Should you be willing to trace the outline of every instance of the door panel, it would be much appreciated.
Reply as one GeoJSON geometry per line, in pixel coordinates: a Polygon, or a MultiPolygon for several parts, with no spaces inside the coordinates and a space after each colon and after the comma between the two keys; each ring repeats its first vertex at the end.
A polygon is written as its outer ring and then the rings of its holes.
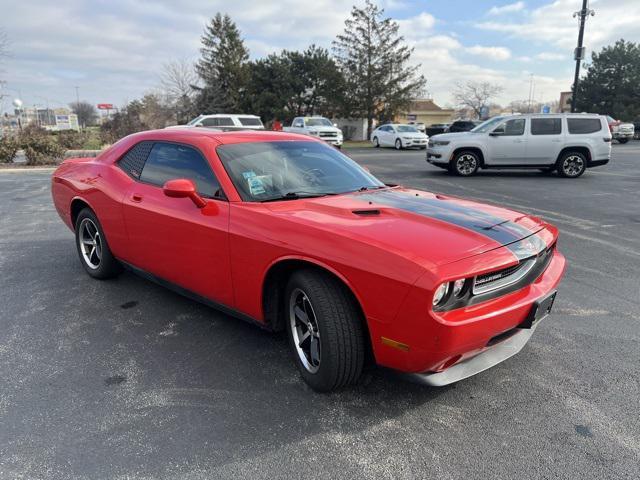
{"type": "Polygon", "coordinates": [[[198,294],[229,306],[233,303],[228,239],[229,205],[226,201],[207,200],[207,206],[201,209],[196,207],[189,198],[167,198],[160,187],[141,183],[133,183],[124,200],[124,217],[130,243],[131,260],[133,265],[198,294]]]}
{"type": "Polygon", "coordinates": [[[564,133],[562,127],[562,118],[545,117],[540,118],[532,118],[530,121],[530,133],[528,137],[527,148],[527,163],[534,165],[551,165],[555,162],[563,144],[564,138],[564,133]]]}
{"type": "Polygon", "coordinates": [[[526,152],[527,137],[525,133],[526,118],[519,119],[510,119],[497,126],[493,131],[494,135],[489,135],[487,140],[489,152],[488,160],[485,160],[488,165],[511,165],[526,164],[525,156],[526,152]]]}

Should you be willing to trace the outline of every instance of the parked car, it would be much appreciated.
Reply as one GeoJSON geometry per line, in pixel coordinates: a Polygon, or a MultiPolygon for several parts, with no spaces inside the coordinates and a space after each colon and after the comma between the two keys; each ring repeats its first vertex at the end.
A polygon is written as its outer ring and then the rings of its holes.
{"type": "Polygon", "coordinates": [[[623,144],[634,138],[635,134],[635,127],[633,123],[624,123],[618,120],[613,119],[611,116],[607,116],[608,125],[614,139],[623,144]]]}
{"type": "Polygon", "coordinates": [[[327,118],[317,116],[315,117],[298,117],[294,118],[291,127],[284,127],[283,130],[290,133],[297,133],[316,137],[340,149],[343,143],[343,134],[341,130],[327,118]]]}
{"type": "Polygon", "coordinates": [[[439,124],[433,124],[426,128],[425,132],[429,137],[446,132],[450,125],[451,124],[445,123],[441,123],[439,124]]]}
{"type": "Polygon", "coordinates": [[[476,127],[478,124],[477,122],[468,120],[459,120],[455,121],[447,128],[445,133],[450,132],[452,133],[457,132],[464,132],[469,131],[476,127]]]}
{"type": "Polygon", "coordinates": [[[178,125],[167,128],[178,128],[201,127],[213,128],[224,131],[239,130],[266,130],[260,118],[254,115],[220,114],[212,114],[210,115],[201,115],[192,120],[185,125],[178,125]]]}
{"type": "MultiPolygon", "coordinates": [[[[315,390],[330,391],[356,382],[368,357],[383,366],[412,374],[429,385],[446,385],[480,372],[510,357],[522,348],[551,309],[566,261],[557,248],[558,229],[541,219],[502,208],[416,190],[386,186],[358,164],[315,137],[277,132],[221,132],[205,129],[168,129],[138,133],[124,138],[94,158],[66,159],[52,175],[52,200],[63,222],[73,231],[80,262],[88,275],[99,280],[117,276],[123,267],[185,295],[270,330],[286,330],[294,360],[305,381],[315,390]]],[[[89,288],[99,296],[98,284],[89,288]]]]}
{"type": "Polygon", "coordinates": [[[387,124],[379,127],[374,130],[371,135],[371,141],[375,147],[388,146],[396,148],[398,150],[405,148],[417,147],[421,149],[426,149],[429,136],[417,130],[413,125],[399,124],[387,124]]]}
{"type": "Polygon", "coordinates": [[[407,123],[416,128],[419,132],[424,133],[426,133],[426,127],[424,123],[420,122],[415,122],[411,121],[407,123]]]}
{"type": "Polygon", "coordinates": [[[453,173],[464,176],[474,175],[480,168],[535,168],[548,172],[556,170],[563,177],[576,178],[583,174],[587,168],[603,165],[609,162],[611,153],[611,136],[606,117],[594,114],[528,114],[495,117],[483,123],[469,132],[443,134],[431,137],[427,151],[427,162],[446,169],[453,173]]]}

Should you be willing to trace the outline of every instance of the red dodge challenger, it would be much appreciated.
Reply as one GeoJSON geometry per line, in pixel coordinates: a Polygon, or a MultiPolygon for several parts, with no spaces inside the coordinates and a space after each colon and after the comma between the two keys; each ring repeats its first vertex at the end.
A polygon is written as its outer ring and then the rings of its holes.
{"type": "Polygon", "coordinates": [[[549,315],[566,262],[556,247],[558,229],[538,218],[490,205],[384,184],[343,154],[316,138],[279,132],[221,132],[202,129],[169,129],[139,133],[126,137],[95,158],[68,159],[52,175],[52,196],[59,215],[75,233],[78,255],[87,274],[98,279],[114,278],[124,267],[190,297],[274,331],[286,330],[296,364],[306,382],[317,391],[330,391],[356,382],[367,360],[406,373],[429,385],[446,385],[478,373],[514,355],[526,344],[541,319],[549,315]]]}

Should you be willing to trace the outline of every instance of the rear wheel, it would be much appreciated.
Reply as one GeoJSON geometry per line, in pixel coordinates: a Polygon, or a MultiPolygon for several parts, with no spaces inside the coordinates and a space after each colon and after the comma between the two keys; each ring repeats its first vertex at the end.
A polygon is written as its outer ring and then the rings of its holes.
{"type": "Polygon", "coordinates": [[[395,149],[397,150],[401,150],[403,148],[401,140],[398,137],[395,142],[395,149]]]}
{"type": "Polygon", "coordinates": [[[328,274],[314,270],[301,270],[294,273],[288,283],[285,298],[286,323],[289,341],[294,354],[296,364],[305,382],[316,391],[328,392],[355,383],[360,376],[363,368],[365,355],[365,342],[364,331],[358,310],[344,286],[328,274]]]}
{"type": "Polygon", "coordinates": [[[121,265],[112,254],[110,250],[103,230],[94,212],[88,208],[84,208],[78,215],[75,227],[77,251],[85,271],[91,276],[98,279],[105,279],[114,277],[121,272],[121,265]]]}
{"type": "Polygon", "coordinates": [[[558,174],[562,177],[567,178],[576,178],[580,176],[585,172],[587,163],[585,155],[579,152],[566,152],[561,156],[557,163],[558,174]]]}
{"type": "Polygon", "coordinates": [[[476,173],[480,165],[480,159],[478,154],[473,151],[461,151],[454,156],[454,158],[450,164],[450,171],[460,176],[470,176],[476,173]]]}

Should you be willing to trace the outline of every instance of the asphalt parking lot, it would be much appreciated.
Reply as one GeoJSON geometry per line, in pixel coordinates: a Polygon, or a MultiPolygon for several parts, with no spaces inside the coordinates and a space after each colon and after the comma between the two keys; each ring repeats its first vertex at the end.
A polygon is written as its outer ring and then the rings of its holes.
{"type": "Polygon", "coordinates": [[[357,388],[330,395],[315,394],[299,379],[283,336],[266,333],[127,273],[114,281],[99,282],[88,278],[77,259],[72,235],[55,214],[49,194],[49,172],[0,173],[0,478],[183,479],[240,478],[369,478],[520,479],[526,478],[637,479],[640,472],[640,141],[614,147],[613,161],[573,181],[535,172],[488,171],[471,178],[457,178],[425,163],[423,151],[357,149],[345,151],[385,181],[487,201],[544,217],[561,228],[560,247],[570,263],[552,316],[545,320],[523,352],[489,371],[447,388],[429,388],[409,383],[386,371],[373,370],[357,388]]]}

